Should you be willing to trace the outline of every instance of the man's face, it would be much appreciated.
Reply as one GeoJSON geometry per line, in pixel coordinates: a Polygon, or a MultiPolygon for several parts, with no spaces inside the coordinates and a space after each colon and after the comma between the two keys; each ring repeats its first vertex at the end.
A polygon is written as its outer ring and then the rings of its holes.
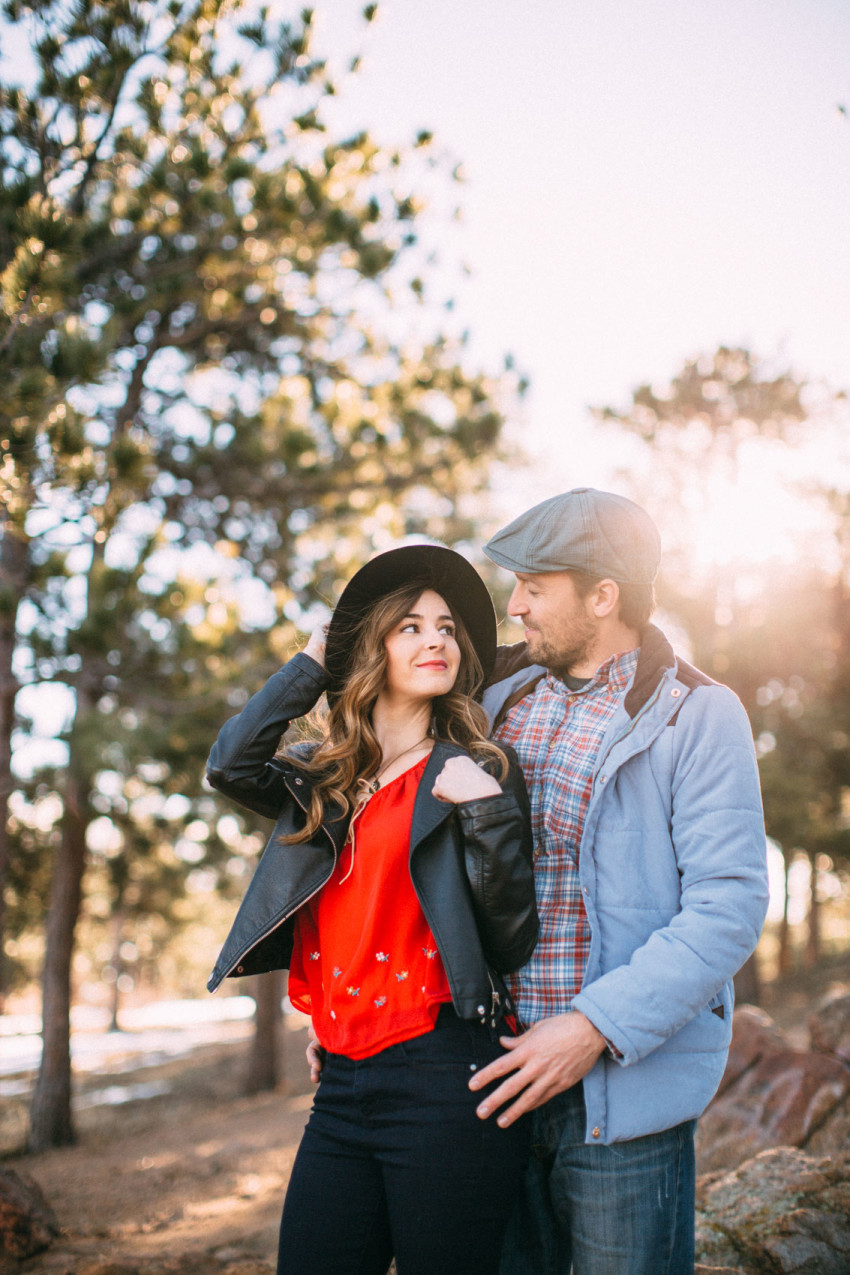
{"type": "Polygon", "coordinates": [[[590,609],[589,598],[581,600],[571,575],[567,570],[534,574],[516,573],[517,581],[508,604],[508,613],[522,621],[525,627],[525,638],[529,654],[535,662],[547,666],[557,677],[569,672],[579,676],[591,676],[595,670],[593,651],[597,636],[597,624],[590,609]]]}

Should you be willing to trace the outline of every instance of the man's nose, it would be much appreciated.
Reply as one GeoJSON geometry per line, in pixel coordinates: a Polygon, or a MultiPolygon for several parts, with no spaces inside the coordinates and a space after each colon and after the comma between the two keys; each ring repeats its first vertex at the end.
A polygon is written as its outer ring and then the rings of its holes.
{"type": "Polygon", "coordinates": [[[522,588],[521,584],[516,584],[510,596],[507,607],[507,613],[512,616],[519,616],[525,614],[528,609],[527,603],[522,593],[522,588]]]}

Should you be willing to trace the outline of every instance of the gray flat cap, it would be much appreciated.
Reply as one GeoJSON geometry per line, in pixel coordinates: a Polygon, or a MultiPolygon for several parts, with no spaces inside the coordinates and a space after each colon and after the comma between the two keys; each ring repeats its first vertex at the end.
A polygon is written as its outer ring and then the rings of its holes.
{"type": "Polygon", "coordinates": [[[511,571],[531,574],[569,569],[581,570],[594,576],[611,578],[620,583],[652,583],[658,571],[661,554],[659,533],[653,521],[642,508],[622,496],[589,488],[577,488],[546,500],[524,513],[494,535],[483,550],[491,560],[511,571]]]}

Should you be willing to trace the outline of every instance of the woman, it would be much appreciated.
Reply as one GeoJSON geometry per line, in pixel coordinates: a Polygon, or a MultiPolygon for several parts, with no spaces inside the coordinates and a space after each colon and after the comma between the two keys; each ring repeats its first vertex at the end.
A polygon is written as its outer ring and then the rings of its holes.
{"type": "Polygon", "coordinates": [[[531,954],[537,935],[527,798],[516,760],[486,740],[486,717],[471,697],[494,662],[497,633],[492,603],[480,577],[459,554],[441,546],[417,544],[378,555],[348,582],[325,635],[321,631],[223,728],[209,759],[211,784],[277,823],[210,981],[211,990],[225,977],[289,966],[289,997],[310,1015],[322,1052],[321,1081],[291,1176],[281,1223],[278,1275],[384,1275],[393,1255],[400,1275],[496,1275],[503,1228],[524,1160],[527,1133],[521,1122],[506,1130],[476,1117],[469,1075],[502,1053],[497,1036],[510,1028],[512,1008],[500,975],[519,967],[531,954]],[[320,743],[277,748],[290,721],[308,712],[326,688],[330,706],[320,743]]]}

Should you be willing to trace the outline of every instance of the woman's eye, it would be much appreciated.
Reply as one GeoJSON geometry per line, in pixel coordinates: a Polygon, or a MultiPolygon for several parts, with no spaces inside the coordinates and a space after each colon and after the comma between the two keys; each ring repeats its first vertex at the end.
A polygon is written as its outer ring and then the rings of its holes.
{"type": "Polygon", "coordinates": [[[402,626],[399,631],[403,633],[408,632],[417,632],[417,626],[413,621],[402,626]]]}
{"type": "Polygon", "coordinates": [[[440,631],[448,636],[453,637],[455,636],[455,628],[451,625],[444,625],[440,627],[440,631]]]}

